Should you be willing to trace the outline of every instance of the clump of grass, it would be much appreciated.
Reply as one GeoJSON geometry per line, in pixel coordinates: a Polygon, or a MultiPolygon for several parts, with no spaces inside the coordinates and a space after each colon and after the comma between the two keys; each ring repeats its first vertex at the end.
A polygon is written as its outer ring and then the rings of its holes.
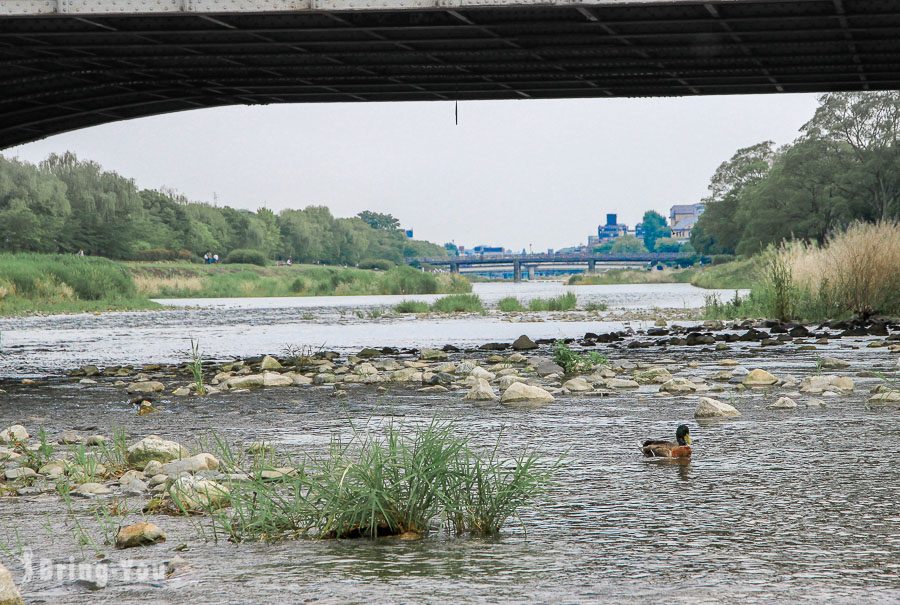
{"type": "Polygon", "coordinates": [[[526,307],[515,297],[504,297],[498,301],[497,306],[500,311],[505,312],[518,312],[525,311],[526,307]]]}
{"type": "Polygon", "coordinates": [[[596,302],[591,302],[585,305],[585,310],[591,312],[605,311],[608,310],[608,305],[602,302],[598,302],[594,301],[596,302]]]}
{"type": "Polygon", "coordinates": [[[582,354],[575,353],[563,340],[557,340],[554,344],[552,349],[554,362],[564,369],[565,373],[568,375],[587,372],[591,371],[596,365],[608,363],[608,359],[603,355],[595,351],[582,354]]]}
{"type": "Polygon", "coordinates": [[[577,298],[575,294],[570,291],[560,296],[548,298],[534,298],[529,301],[529,310],[537,312],[544,311],[566,311],[575,309],[577,305],[577,298]]]}
{"type": "Polygon", "coordinates": [[[188,363],[188,367],[191,372],[196,393],[202,396],[206,394],[206,388],[203,382],[203,377],[202,358],[199,346],[199,342],[191,338],[191,351],[190,355],[191,359],[188,363]]]}
{"type": "MultiPolygon", "coordinates": [[[[231,510],[210,511],[217,531],[222,530],[232,541],[285,539],[290,537],[349,538],[394,535],[409,532],[423,534],[443,523],[446,529],[460,533],[495,534],[522,507],[530,503],[548,487],[555,467],[543,469],[535,453],[526,453],[514,459],[501,459],[497,446],[486,456],[469,446],[468,441],[455,435],[452,424],[435,421],[407,432],[390,422],[381,432],[367,433],[354,432],[349,440],[333,438],[328,454],[293,467],[295,471],[275,481],[262,481],[257,463],[251,461],[250,480],[229,485],[231,510]]],[[[232,453],[223,452],[221,458],[232,468],[242,461],[232,453]]]]}
{"type": "Polygon", "coordinates": [[[633,284],[688,283],[697,273],[697,269],[678,269],[666,268],[662,270],[655,270],[614,269],[594,274],[580,274],[572,275],[568,280],[568,285],[600,285],[633,284]]]}
{"type": "Polygon", "coordinates": [[[431,309],[428,303],[419,301],[405,300],[396,305],[393,309],[398,313],[404,314],[411,313],[426,313],[431,309]]]}
{"type": "Polygon", "coordinates": [[[484,308],[483,304],[479,296],[475,294],[455,294],[443,297],[435,301],[432,306],[433,311],[443,313],[474,312],[483,312],[484,308]]]}

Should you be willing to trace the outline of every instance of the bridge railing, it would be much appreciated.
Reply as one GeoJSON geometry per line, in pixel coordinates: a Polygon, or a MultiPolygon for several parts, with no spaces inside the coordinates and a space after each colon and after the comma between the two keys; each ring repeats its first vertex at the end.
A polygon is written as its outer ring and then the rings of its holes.
{"type": "Polygon", "coordinates": [[[509,264],[513,263],[530,264],[565,263],[610,262],[669,262],[690,259],[694,256],[677,253],[641,253],[636,254],[577,254],[551,255],[547,254],[515,255],[507,255],[493,254],[460,256],[441,258],[422,258],[410,259],[409,262],[440,266],[446,265],[485,264],[509,264]]]}

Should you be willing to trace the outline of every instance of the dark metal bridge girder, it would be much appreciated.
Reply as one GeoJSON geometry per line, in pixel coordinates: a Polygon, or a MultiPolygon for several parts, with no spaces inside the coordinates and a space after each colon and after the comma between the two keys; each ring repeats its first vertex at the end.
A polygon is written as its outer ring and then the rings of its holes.
{"type": "MultiPolygon", "coordinates": [[[[438,100],[531,99],[846,91],[900,88],[900,0],[735,0],[603,1],[530,3],[525,0],[475,3],[464,0],[394,0],[398,8],[361,11],[351,0],[309,0],[305,10],[208,13],[218,0],[167,0],[148,5],[167,9],[156,14],[112,13],[85,9],[111,0],[15,0],[0,7],[0,149],[91,125],[182,110],[240,104],[438,100]],[[42,7],[43,14],[27,14],[28,6],[42,7]]],[[[280,0],[241,0],[249,6],[301,5],[280,0]]]]}

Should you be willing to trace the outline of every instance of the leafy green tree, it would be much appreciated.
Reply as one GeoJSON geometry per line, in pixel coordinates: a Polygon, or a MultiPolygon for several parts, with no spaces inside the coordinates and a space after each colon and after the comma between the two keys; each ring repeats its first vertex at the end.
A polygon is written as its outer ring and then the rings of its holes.
{"type": "Polygon", "coordinates": [[[682,245],[679,241],[669,237],[662,237],[656,240],[654,251],[662,253],[676,253],[681,252],[682,245]]]}
{"type": "Polygon", "coordinates": [[[371,228],[379,230],[386,230],[390,231],[400,229],[400,221],[390,214],[379,213],[367,210],[359,213],[357,216],[367,223],[371,228]]]}
{"type": "Polygon", "coordinates": [[[647,253],[648,251],[643,242],[633,235],[625,235],[615,239],[611,247],[610,252],[612,254],[636,254],[647,253]]]}
{"type": "Polygon", "coordinates": [[[0,250],[53,252],[58,250],[64,224],[71,211],[66,195],[66,186],[46,171],[41,171],[28,164],[0,157],[0,250]]]}
{"type": "Polygon", "coordinates": [[[671,236],[671,228],[668,227],[666,219],[660,213],[651,210],[644,213],[642,222],[643,228],[643,241],[646,249],[651,251],[656,250],[655,246],[656,242],[659,238],[667,238],[671,236]]]}

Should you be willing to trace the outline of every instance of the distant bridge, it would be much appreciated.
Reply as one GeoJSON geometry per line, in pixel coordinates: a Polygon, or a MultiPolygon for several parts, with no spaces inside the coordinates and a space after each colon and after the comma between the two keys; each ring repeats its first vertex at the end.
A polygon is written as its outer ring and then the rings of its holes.
{"type": "Polygon", "coordinates": [[[650,253],[648,254],[512,254],[508,255],[494,254],[458,256],[443,258],[426,258],[410,259],[411,263],[436,267],[447,267],[452,273],[458,273],[461,267],[488,266],[497,267],[512,267],[514,279],[520,281],[523,267],[527,271],[530,279],[534,278],[536,269],[540,266],[553,265],[585,265],[588,272],[594,272],[597,264],[649,263],[671,263],[690,260],[695,256],[676,253],[650,253]]]}
{"type": "Polygon", "coordinates": [[[86,126],[189,109],[244,104],[614,97],[900,89],[900,0],[0,0],[0,149],[86,126]]]}

